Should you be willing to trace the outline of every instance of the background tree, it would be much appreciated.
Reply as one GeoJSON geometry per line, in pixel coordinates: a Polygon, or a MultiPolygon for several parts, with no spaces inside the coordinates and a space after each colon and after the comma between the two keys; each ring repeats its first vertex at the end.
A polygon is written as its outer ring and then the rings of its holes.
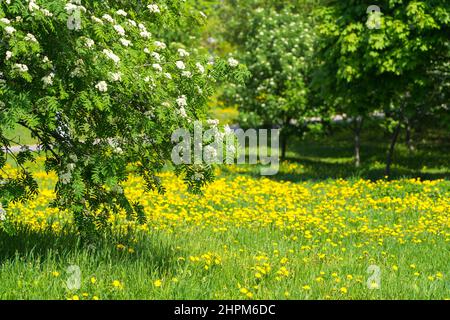
{"type": "MultiPolygon", "coordinates": [[[[315,83],[328,102],[340,112],[345,113],[356,119],[361,119],[376,111],[384,111],[392,133],[387,159],[386,173],[389,174],[395,146],[401,129],[410,119],[426,110],[432,110],[437,104],[433,96],[440,96],[440,82],[432,74],[438,69],[444,67],[449,57],[449,41],[450,5],[448,1],[378,1],[382,14],[368,15],[366,10],[372,3],[368,1],[354,1],[350,2],[334,1],[325,1],[326,6],[321,9],[322,22],[318,30],[320,40],[317,51],[321,65],[316,74],[315,83]],[[378,18],[381,23],[378,29],[374,23],[378,18]]],[[[358,149],[360,128],[355,125],[355,156],[357,165],[359,161],[358,149]]]]}
{"type": "Polygon", "coordinates": [[[226,39],[236,47],[238,53],[235,58],[247,66],[251,75],[244,85],[230,87],[227,93],[230,101],[238,106],[240,113],[240,122],[241,126],[262,127],[282,127],[281,139],[283,159],[285,157],[288,138],[299,129],[304,131],[306,118],[313,115],[313,110],[307,102],[310,65],[314,37],[310,20],[306,15],[299,12],[300,5],[293,6],[291,2],[248,1],[244,2],[229,1],[229,11],[225,10],[222,18],[227,20],[226,39]]]}

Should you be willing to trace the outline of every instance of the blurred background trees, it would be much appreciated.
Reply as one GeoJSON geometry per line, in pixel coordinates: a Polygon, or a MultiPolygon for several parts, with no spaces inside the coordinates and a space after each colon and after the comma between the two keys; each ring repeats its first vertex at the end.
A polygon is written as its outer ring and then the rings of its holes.
{"type": "Polygon", "coordinates": [[[360,167],[362,160],[361,137],[367,124],[379,132],[379,136],[386,141],[385,174],[389,176],[397,142],[403,136],[411,154],[415,149],[414,132],[440,127],[444,139],[449,127],[449,109],[450,2],[445,0],[427,1],[377,1],[380,13],[368,11],[373,2],[361,0],[347,1],[324,0],[320,1],[274,1],[255,0],[247,1],[226,0],[216,2],[212,12],[216,20],[215,34],[218,39],[214,46],[219,54],[226,56],[232,54],[247,66],[252,75],[244,85],[224,87],[225,105],[236,105],[239,111],[239,118],[235,120],[242,126],[282,128],[283,156],[292,134],[299,138],[309,130],[328,132],[334,122],[344,119],[353,133],[355,166],[360,167]]]}

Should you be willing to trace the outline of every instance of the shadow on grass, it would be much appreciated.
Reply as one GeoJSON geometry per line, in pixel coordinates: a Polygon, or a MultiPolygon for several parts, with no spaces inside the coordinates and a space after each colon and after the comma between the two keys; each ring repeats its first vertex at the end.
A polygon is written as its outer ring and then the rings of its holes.
{"type": "MultiPolygon", "coordinates": [[[[273,180],[297,182],[310,181],[321,181],[331,179],[352,179],[361,178],[369,180],[385,179],[385,168],[387,145],[386,141],[381,141],[369,136],[364,137],[361,147],[361,166],[356,168],[353,161],[353,147],[351,134],[341,132],[335,136],[314,140],[305,140],[292,139],[286,159],[288,163],[300,165],[302,170],[293,173],[285,172],[282,164],[280,171],[277,175],[265,177],[273,180]]],[[[411,178],[419,178],[425,180],[450,179],[450,145],[442,141],[432,143],[425,141],[416,145],[417,151],[409,152],[405,144],[399,143],[396,148],[390,179],[411,178]]],[[[261,177],[259,168],[248,166],[247,170],[242,170],[242,174],[250,175],[255,178],[261,177]]]]}
{"type": "Polygon", "coordinates": [[[118,263],[133,263],[139,261],[145,262],[145,265],[151,268],[167,271],[176,270],[178,255],[174,246],[169,243],[167,238],[155,234],[140,236],[136,238],[132,235],[125,236],[115,235],[108,235],[88,243],[81,240],[80,236],[74,232],[72,233],[57,234],[51,230],[37,231],[21,226],[16,226],[14,232],[6,232],[0,228],[0,264],[10,261],[19,259],[25,261],[30,259],[43,262],[48,258],[53,259],[55,258],[64,262],[72,260],[77,261],[81,257],[95,263],[102,263],[114,265],[118,263]],[[132,252],[127,251],[130,248],[134,248],[132,252]],[[137,241],[132,241],[132,239],[137,239],[137,241]]]}

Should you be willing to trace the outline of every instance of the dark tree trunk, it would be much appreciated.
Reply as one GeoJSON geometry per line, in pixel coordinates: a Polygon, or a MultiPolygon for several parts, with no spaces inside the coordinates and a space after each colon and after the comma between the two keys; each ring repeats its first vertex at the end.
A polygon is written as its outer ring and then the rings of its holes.
{"type": "Polygon", "coordinates": [[[283,127],[281,131],[281,138],[280,136],[281,142],[281,160],[284,161],[286,160],[287,148],[288,140],[291,134],[292,134],[290,126],[291,119],[287,117],[286,118],[284,121],[283,127]]]}
{"type": "Polygon", "coordinates": [[[360,138],[363,122],[363,118],[361,117],[356,117],[354,121],[354,149],[355,165],[356,167],[360,167],[361,163],[360,151],[361,145],[361,136],[360,138]]]}
{"type": "Polygon", "coordinates": [[[397,142],[401,129],[401,123],[399,123],[395,129],[393,134],[392,137],[390,147],[388,151],[386,164],[386,168],[385,175],[389,177],[391,174],[391,168],[393,160],[394,150],[395,152],[395,146],[397,142]]]}
{"type": "Polygon", "coordinates": [[[284,161],[286,160],[287,146],[288,135],[285,133],[283,133],[281,137],[281,142],[282,156],[281,154],[282,161],[284,161]]]}

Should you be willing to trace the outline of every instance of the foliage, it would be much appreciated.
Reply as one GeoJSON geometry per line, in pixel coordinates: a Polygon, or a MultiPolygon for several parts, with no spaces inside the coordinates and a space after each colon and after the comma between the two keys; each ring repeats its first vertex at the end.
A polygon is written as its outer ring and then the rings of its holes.
{"type": "MultiPolygon", "coordinates": [[[[183,1],[161,1],[157,4],[149,1],[85,1],[83,6],[77,1],[71,3],[61,0],[12,0],[2,2],[0,9],[0,56],[6,57],[1,65],[0,102],[0,170],[9,158],[19,166],[21,172],[15,177],[7,176],[0,181],[0,201],[5,205],[11,201],[24,200],[37,195],[38,187],[26,165],[36,157],[25,145],[17,156],[9,149],[13,142],[4,136],[5,131],[18,124],[30,130],[46,153],[46,170],[57,172],[56,196],[53,205],[73,211],[79,229],[89,232],[108,218],[110,214],[125,211],[128,217],[143,220],[141,207],[127,198],[121,185],[132,172],[142,176],[147,190],[165,191],[157,174],[170,158],[172,146],[170,140],[172,132],[179,127],[189,128],[194,120],[205,117],[207,99],[213,92],[215,82],[221,80],[242,80],[244,70],[242,66],[231,66],[219,60],[212,64],[198,48],[195,40],[180,37],[185,29],[187,35],[195,33],[195,26],[204,21],[204,16],[183,1]]],[[[176,169],[189,181],[193,191],[212,179],[211,168],[207,166],[183,166],[176,169]],[[196,173],[202,173],[203,179],[191,179],[196,173]]]]}
{"type": "Polygon", "coordinates": [[[296,8],[286,4],[275,4],[262,1],[253,1],[238,4],[231,1],[238,7],[232,6],[232,13],[225,17],[229,20],[227,31],[228,40],[236,45],[239,53],[238,60],[247,65],[251,75],[245,85],[230,87],[228,94],[234,103],[238,105],[241,113],[241,124],[251,126],[278,126],[283,127],[302,120],[306,116],[312,114],[312,109],[307,105],[309,62],[312,55],[313,34],[309,19],[303,15],[297,12],[296,8]]]}
{"type": "Polygon", "coordinates": [[[366,14],[368,6],[373,4],[368,1],[352,1],[351,3],[339,1],[329,1],[317,11],[323,21],[318,28],[318,39],[317,54],[319,67],[316,71],[314,79],[314,87],[330,108],[353,117],[366,117],[376,111],[383,111],[391,125],[387,126],[392,130],[407,119],[413,117],[419,118],[425,114],[434,112],[449,101],[444,99],[445,84],[449,82],[448,60],[450,53],[449,29],[450,25],[450,5],[448,1],[401,1],[391,0],[378,2],[382,14],[366,14]],[[375,28],[377,18],[380,22],[379,28],[375,28]]]}

